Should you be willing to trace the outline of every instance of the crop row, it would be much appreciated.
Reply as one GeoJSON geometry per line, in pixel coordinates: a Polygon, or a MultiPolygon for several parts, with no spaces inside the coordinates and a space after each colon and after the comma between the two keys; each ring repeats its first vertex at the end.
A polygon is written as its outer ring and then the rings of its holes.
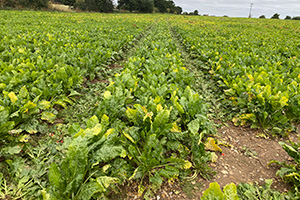
{"type": "Polygon", "coordinates": [[[275,133],[282,134],[292,130],[289,123],[293,121],[298,121],[300,116],[300,45],[299,47],[300,40],[299,27],[297,22],[282,22],[270,20],[269,21],[236,19],[216,18],[191,18],[187,19],[183,17],[179,20],[173,23],[173,28],[179,35],[184,46],[194,59],[201,60],[209,66],[211,74],[218,82],[232,103],[233,107],[239,108],[239,114],[232,120],[237,124],[244,125],[249,122],[254,127],[260,127],[275,133]]]}
{"type": "Polygon", "coordinates": [[[23,131],[30,133],[43,132],[39,127],[41,119],[53,124],[56,118],[57,109],[64,108],[69,104],[72,104],[72,97],[78,94],[75,89],[81,87],[84,78],[94,79],[98,75],[99,79],[104,78],[106,69],[105,65],[119,57],[122,52],[126,47],[131,45],[147,26],[152,23],[151,19],[142,19],[137,16],[128,16],[83,14],[53,13],[38,12],[34,13],[25,11],[21,12],[13,11],[1,11],[0,38],[0,122],[0,131],[2,139],[6,137],[8,131],[12,130],[11,134],[17,134],[23,131]]]}
{"type": "Polygon", "coordinates": [[[181,56],[171,35],[167,25],[164,21],[160,21],[155,24],[149,33],[134,54],[127,62],[122,73],[116,74],[103,94],[103,99],[95,108],[95,115],[88,121],[85,129],[81,129],[79,124],[73,124],[69,130],[73,138],[65,155],[66,159],[60,163],[52,164],[49,171],[49,177],[50,185],[43,195],[50,195],[50,199],[67,199],[75,195],[74,199],[89,199],[102,193],[113,183],[134,180],[139,180],[139,194],[148,197],[159,188],[165,179],[172,181],[180,176],[188,178],[192,171],[205,174],[206,170],[206,162],[211,159],[211,154],[205,151],[202,140],[205,135],[215,132],[213,126],[206,116],[206,107],[199,95],[192,90],[191,85],[194,75],[184,67],[181,56]]]}

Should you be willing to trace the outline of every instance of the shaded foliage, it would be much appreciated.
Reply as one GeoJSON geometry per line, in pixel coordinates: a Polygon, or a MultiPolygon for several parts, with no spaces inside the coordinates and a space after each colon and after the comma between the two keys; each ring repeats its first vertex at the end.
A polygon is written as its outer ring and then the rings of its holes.
{"type": "Polygon", "coordinates": [[[300,20],[300,16],[295,16],[297,17],[293,17],[292,20],[300,20]]]}
{"type": "Polygon", "coordinates": [[[276,13],[270,18],[273,19],[279,19],[280,14],[276,13]]]}
{"type": "Polygon", "coordinates": [[[114,5],[113,4],[112,0],[61,0],[58,2],[64,3],[62,4],[73,6],[78,9],[85,11],[104,12],[106,13],[113,12],[114,5]]]}
{"type": "Polygon", "coordinates": [[[173,1],[159,0],[153,0],[155,1],[149,0],[119,0],[117,8],[119,9],[128,10],[131,12],[151,13],[155,11],[155,12],[164,13],[170,13],[181,14],[182,12],[182,8],[178,6],[177,7],[173,1]]]}
{"type": "Polygon", "coordinates": [[[292,19],[291,16],[286,16],[285,20],[289,20],[292,19]]]}
{"type": "Polygon", "coordinates": [[[29,8],[36,9],[47,8],[48,2],[50,0],[0,0],[0,4],[1,8],[7,7],[18,8],[29,8]]]}

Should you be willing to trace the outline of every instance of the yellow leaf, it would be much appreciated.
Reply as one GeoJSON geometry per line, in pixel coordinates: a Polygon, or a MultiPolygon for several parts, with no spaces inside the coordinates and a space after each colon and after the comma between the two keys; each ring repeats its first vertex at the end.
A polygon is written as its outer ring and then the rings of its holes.
{"type": "Polygon", "coordinates": [[[156,104],[160,102],[161,99],[158,95],[154,100],[153,102],[156,104]]]}
{"type": "Polygon", "coordinates": [[[256,117],[254,113],[249,113],[247,114],[242,114],[240,117],[240,119],[244,120],[248,120],[255,121],[256,117]]]}
{"type": "Polygon", "coordinates": [[[163,109],[163,108],[161,104],[158,104],[156,108],[157,112],[164,110],[163,109]]]}
{"type": "Polygon", "coordinates": [[[109,124],[109,117],[105,114],[104,114],[101,119],[101,124],[105,126],[108,126],[109,124]]]}
{"type": "Polygon", "coordinates": [[[150,120],[151,123],[152,121],[153,112],[150,112],[146,113],[146,114],[143,119],[144,122],[148,117],[150,120]]]}
{"type": "MultiPolygon", "coordinates": [[[[96,126],[90,129],[90,128],[85,129],[84,134],[83,132],[84,137],[86,135],[91,135],[95,136],[100,134],[102,130],[102,126],[101,124],[97,124],[96,126]]],[[[78,134],[77,132],[76,136],[78,134]]]]}
{"type": "Polygon", "coordinates": [[[173,125],[172,130],[171,128],[171,132],[179,132],[177,133],[181,132],[181,130],[179,126],[178,126],[176,122],[174,122],[173,125]]]}
{"type": "Polygon", "coordinates": [[[145,114],[148,113],[147,109],[143,106],[142,105],[142,109],[145,114]]]}
{"type": "Polygon", "coordinates": [[[124,132],[123,131],[124,136],[131,141],[131,142],[135,144],[135,142],[133,138],[128,134],[124,132]]]}
{"type": "Polygon", "coordinates": [[[281,106],[282,107],[283,107],[289,104],[286,103],[288,102],[288,98],[284,96],[280,98],[282,99],[279,100],[279,102],[281,106]]]}
{"type": "Polygon", "coordinates": [[[108,164],[104,166],[103,165],[102,170],[104,172],[106,172],[111,166],[112,165],[108,164]]]}
{"type": "Polygon", "coordinates": [[[110,128],[112,129],[107,130],[105,134],[104,135],[106,138],[113,133],[115,129],[114,128],[110,128]]]}
{"type": "Polygon", "coordinates": [[[42,101],[40,102],[39,103],[39,108],[45,110],[51,107],[51,105],[49,101],[42,101]]]}
{"type": "Polygon", "coordinates": [[[104,94],[104,98],[106,99],[110,99],[111,97],[111,92],[109,91],[105,91],[104,94]]]}
{"type": "Polygon", "coordinates": [[[20,142],[26,142],[24,143],[28,142],[29,136],[30,135],[24,135],[20,138],[20,142]]]}
{"type": "Polygon", "coordinates": [[[192,163],[186,160],[185,161],[185,162],[183,166],[184,169],[188,169],[192,167],[192,163]]]}
{"type": "Polygon", "coordinates": [[[6,84],[4,83],[0,83],[0,89],[4,89],[6,86],[6,84]]]}
{"type": "Polygon", "coordinates": [[[37,106],[36,104],[30,101],[28,102],[24,105],[24,108],[33,109],[37,106]]]}
{"type": "Polygon", "coordinates": [[[14,92],[10,92],[8,95],[8,96],[13,104],[14,103],[18,100],[18,99],[15,93],[14,92]]]}
{"type": "Polygon", "coordinates": [[[51,123],[54,123],[56,118],[56,115],[52,114],[54,113],[47,112],[43,112],[41,118],[43,120],[45,120],[51,123]]]}
{"type": "Polygon", "coordinates": [[[120,157],[125,158],[127,155],[127,153],[125,149],[124,148],[120,154],[120,157]]]}
{"type": "Polygon", "coordinates": [[[222,149],[216,144],[214,139],[210,137],[207,139],[207,141],[205,145],[205,149],[208,150],[213,151],[217,151],[222,152],[222,149]]]}
{"type": "Polygon", "coordinates": [[[215,163],[216,161],[217,163],[218,157],[215,152],[212,152],[211,155],[211,162],[215,163]]]}
{"type": "Polygon", "coordinates": [[[183,109],[182,105],[180,105],[177,101],[174,103],[177,110],[182,114],[186,113],[184,111],[184,107],[183,109]]]}
{"type": "Polygon", "coordinates": [[[250,81],[253,82],[254,81],[254,77],[251,75],[249,74],[247,75],[250,81]]]}
{"type": "Polygon", "coordinates": [[[80,129],[78,133],[77,133],[72,137],[76,138],[80,136],[84,137],[85,136],[85,132],[84,129],[80,129]]]}

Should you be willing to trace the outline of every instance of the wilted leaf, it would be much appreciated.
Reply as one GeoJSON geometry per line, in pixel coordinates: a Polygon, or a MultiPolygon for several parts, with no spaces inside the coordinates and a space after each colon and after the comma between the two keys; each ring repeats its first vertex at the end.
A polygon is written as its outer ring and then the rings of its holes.
{"type": "Polygon", "coordinates": [[[173,125],[171,131],[171,132],[175,132],[180,133],[181,132],[181,128],[178,126],[176,122],[173,122],[172,125],[173,125]]]}
{"type": "Polygon", "coordinates": [[[28,141],[30,137],[30,136],[25,134],[25,135],[22,136],[19,141],[22,142],[27,143],[25,142],[29,142],[28,141]]]}
{"type": "Polygon", "coordinates": [[[133,138],[127,133],[125,132],[123,132],[124,136],[128,139],[133,143],[135,144],[135,142],[133,138]]]}
{"type": "Polygon", "coordinates": [[[215,152],[212,152],[211,155],[211,162],[215,163],[216,161],[217,163],[218,157],[215,152]]]}
{"type": "Polygon", "coordinates": [[[214,139],[210,137],[206,140],[208,141],[205,143],[205,149],[208,150],[213,151],[217,151],[222,152],[222,149],[216,144],[214,139]]]}
{"type": "Polygon", "coordinates": [[[186,160],[185,161],[185,162],[183,166],[184,169],[190,169],[192,167],[192,163],[186,160]]]}

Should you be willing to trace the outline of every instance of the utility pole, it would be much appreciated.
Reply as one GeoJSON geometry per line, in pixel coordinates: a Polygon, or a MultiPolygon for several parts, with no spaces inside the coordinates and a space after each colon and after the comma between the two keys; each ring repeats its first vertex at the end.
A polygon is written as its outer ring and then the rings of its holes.
{"type": "Polygon", "coordinates": [[[250,6],[249,18],[253,17],[252,16],[252,11],[253,3],[251,3],[250,6]]]}

